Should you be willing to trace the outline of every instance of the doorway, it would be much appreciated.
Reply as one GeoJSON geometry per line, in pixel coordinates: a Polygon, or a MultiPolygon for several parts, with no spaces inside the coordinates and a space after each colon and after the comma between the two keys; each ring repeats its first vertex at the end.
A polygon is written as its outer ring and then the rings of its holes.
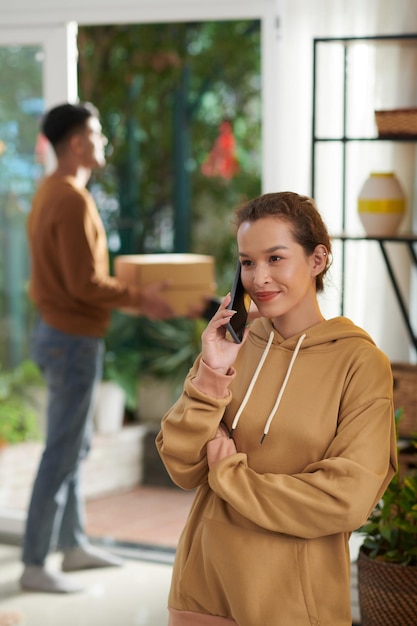
{"type": "MultiPolygon", "coordinates": [[[[17,29],[12,26],[0,29],[0,46],[11,47],[35,46],[38,59],[42,66],[41,75],[44,109],[64,100],[75,100],[77,94],[76,67],[77,50],[76,45],[77,25],[72,22],[56,26],[60,21],[51,10],[45,23],[51,24],[43,28],[33,27],[26,29],[17,29]]],[[[237,14],[250,15],[261,20],[262,42],[262,91],[263,95],[262,108],[263,127],[262,132],[262,185],[265,190],[274,184],[276,168],[275,158],[276,112],[276,65],[277,23],[272,1],[266,0],[248,13],[243,3],[239,8],[228,11],[221,17],[228,19],[237,14]]],[[[4,494],[3,485],[0,489],[0,533],[23,533],[24,515],[21,511],[9,510],[4,505],[4,494]]],[[[112,18],[118,18],[117,9],[112,17],[109,10],[101,17],[110,23],[112,18]]],[[[200,16],[200,9],[196,7],[197,20],[215,16],[207,15],[213,11],[204,10],[204,17],[200,16]]],[[[193,19],[192,11],[188,5],[184,19],[193,19]]],[[[26,339],[19,339],[21,346],[25,345],[26,339]]],[[[80,15],[79,23],[87,21],[80,15]]],[[[0,287],[2,299],[4,296],[4,288],[0,287]]],[[[171,19],[167,14],[164,19],[171,19]]],[[[36,168],[39,164],[35,160],[36,168]]]]}
{"type": "Polygon", "coordinates": [[[76,75],[71,70],[75,61],[75,29],[73,23],[60,27],[22,29],[0,28],[0,83],[8,87],[0,92],[0,387],[1,391],[0,416],[2,447],[0,469],[0,533],[22,532],[25,515],[18,500],[20,496],[19,471],[25,471],[27,460],[25,452],[21,454],[16,467],[12,450],[14,445],[4,447],[5,442],[13,443],[34,427],[34,408],[23,401],[22,392],[35,374],[31,367],[27,367],[28,355],[28,340],[33,314],[27,295],[29,263],[26,239],[26,220],[35,187],[44,170],[44,149],[37,139],[40,116],[51,102],[73,98],[77,85],[70,79],[76,75]]]}
{"type": "MultiPolygon", "coordinates": [[[[234,236],[230,224],[232,210],[240,201],[261,193],[262,171],[261,23],[256,19],[186,23],[80,26],[78,32],[78,70],[80,98],[98,106],[104,133],[109,139],[110,152],[105,170],[94,175],[90,187],[106,226],[111,255],[171,252],[189,252],[214,255],[219,295],[230,290],[236,262],[234,236]]],[[[86,506],[91,533],[120,541],[172,541],[170,531],[177,532],[176,520],[191,503],[189,495],[151,482],[133,489],[92,499],[86,506]]],[[[197,355],[202,327],[187,334],[184,325],[154,323],[116,314],[106,338],[105,372],[128,392],[144,371],[127,367],[127,363],[135,364],[146,350],[147,361],[163,361],[164,378],[177,376],[179,368],[184,369],[183,380],[192,362],[182,368],[178,357],[187,340],[195,341],[197,355]],[[168,365],[173,351],[175,355],[171,372],[168,365]],[[106,363],[120,365],[116,368],[106,368],[106,363]]],[[[138,421],[143,425],[150,419],[142,405],[142,396],[129,394],[129,428],[138,421]]],[[[149,451],[154,447],[154,434],[143,443],[149,451]]],[[[160,393],[159,398],[165,389],[161,382],[160,393]]]]}

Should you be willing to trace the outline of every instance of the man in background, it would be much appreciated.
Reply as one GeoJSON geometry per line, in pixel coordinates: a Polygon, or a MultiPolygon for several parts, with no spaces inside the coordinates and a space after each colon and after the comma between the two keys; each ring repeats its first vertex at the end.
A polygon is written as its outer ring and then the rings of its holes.
{"type": "Polygon", "coordinates": [[[62,568],[63,572],[91,568],[120,565],[121,559],[91,545],[85,534],[83,505],[80,493],[80,463],[87,456],[91,443],[93,426],[94,392],[102,376],[103,339],[108,327],[112,310],[118,308],[136,309],[139,314],[155,319],[166,319],[174,315],[163,296],[164,284],[154,284],[142,289],[129,287],[110,275],[106,234],[94,200],[86,187],[93,170],[104,167],[106,139],[103,134],[97,109],[90,104],[65,104],[52,108],[43,118],[41,130],[54,149],[57,160],[55,171],[42,181],[34,197],[28,223],[28,235],[31,257],[30,295],[39,314],[33,331],[32,346],[33,358],[43,373],[48,387],[47,429],[45,447],[34,484],[29,509],[23,547],[24,570],[20,582],[23,589],[60,593],[81,592],[82,586],[70,577],[46,567],[47,555],[54,550],[63,551],[62,568]]]}

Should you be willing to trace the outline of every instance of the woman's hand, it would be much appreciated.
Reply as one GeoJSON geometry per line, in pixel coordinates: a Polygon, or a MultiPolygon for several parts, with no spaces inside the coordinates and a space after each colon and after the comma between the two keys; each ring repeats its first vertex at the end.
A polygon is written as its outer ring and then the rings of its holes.
{"type": "Polygon", "coordinates": [[[210,470],[221,460],[236,453],[237,452],[235,444],[232,438],[231,439],[225,426],[221,423],[218,428],[214,439],[210,440],[207,444],[207,457],[209,468],[210,470]]]}
{"type": "Polygon", "coordinates": [[[233,364],[240,349],[247,337],[250,329],[246,327],[243,337],[242,343],[238,344],[233,342],[232,338],[227,336],[226,325],[235,313],[233,310],[226,309],[232,298],[229,293],[222,301],[218,310],[208,324],[202,335],[202,359],[210,368],[224,374],[226,374],[233,364]]]}

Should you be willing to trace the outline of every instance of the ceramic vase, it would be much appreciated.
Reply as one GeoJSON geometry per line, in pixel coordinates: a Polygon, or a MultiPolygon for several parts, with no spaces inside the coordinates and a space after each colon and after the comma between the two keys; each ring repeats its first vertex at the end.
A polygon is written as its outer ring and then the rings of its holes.
{"type": "Polygon", "coordinates": [[[392,171],[385,173],[371,173],[361,188],[358,198],[358,214],[367,235],[375,237],[386,237],[395,235],[405,214],[406,208],[405,194],[396,176],[392,171]]]}
{"type": "Polygon", "coordinates": [[[96,410],[94,416],[94,423],[96,432],[102,434],[114,434],[121,430],[123,425],[125,402],[125,395],[123,390],[113,381],[102,381],[99,387],[96,402],[96,410]]]}

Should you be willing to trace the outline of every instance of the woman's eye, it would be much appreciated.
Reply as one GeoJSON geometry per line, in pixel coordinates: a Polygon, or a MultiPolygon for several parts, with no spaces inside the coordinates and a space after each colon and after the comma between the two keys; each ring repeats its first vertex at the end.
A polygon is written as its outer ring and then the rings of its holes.
{"type": "Polygon", "coordinates": [[[270,263],[271,261],[273,263],[278,261],[282,258],[279,256],[275,255],[270,257],[270,263]]]}
{"type": "Polygon", "coordinates": [[[242,266],[244,266],[248,267],[253,263],[249,260],[242,260],[241,263],[242,266]]]}

